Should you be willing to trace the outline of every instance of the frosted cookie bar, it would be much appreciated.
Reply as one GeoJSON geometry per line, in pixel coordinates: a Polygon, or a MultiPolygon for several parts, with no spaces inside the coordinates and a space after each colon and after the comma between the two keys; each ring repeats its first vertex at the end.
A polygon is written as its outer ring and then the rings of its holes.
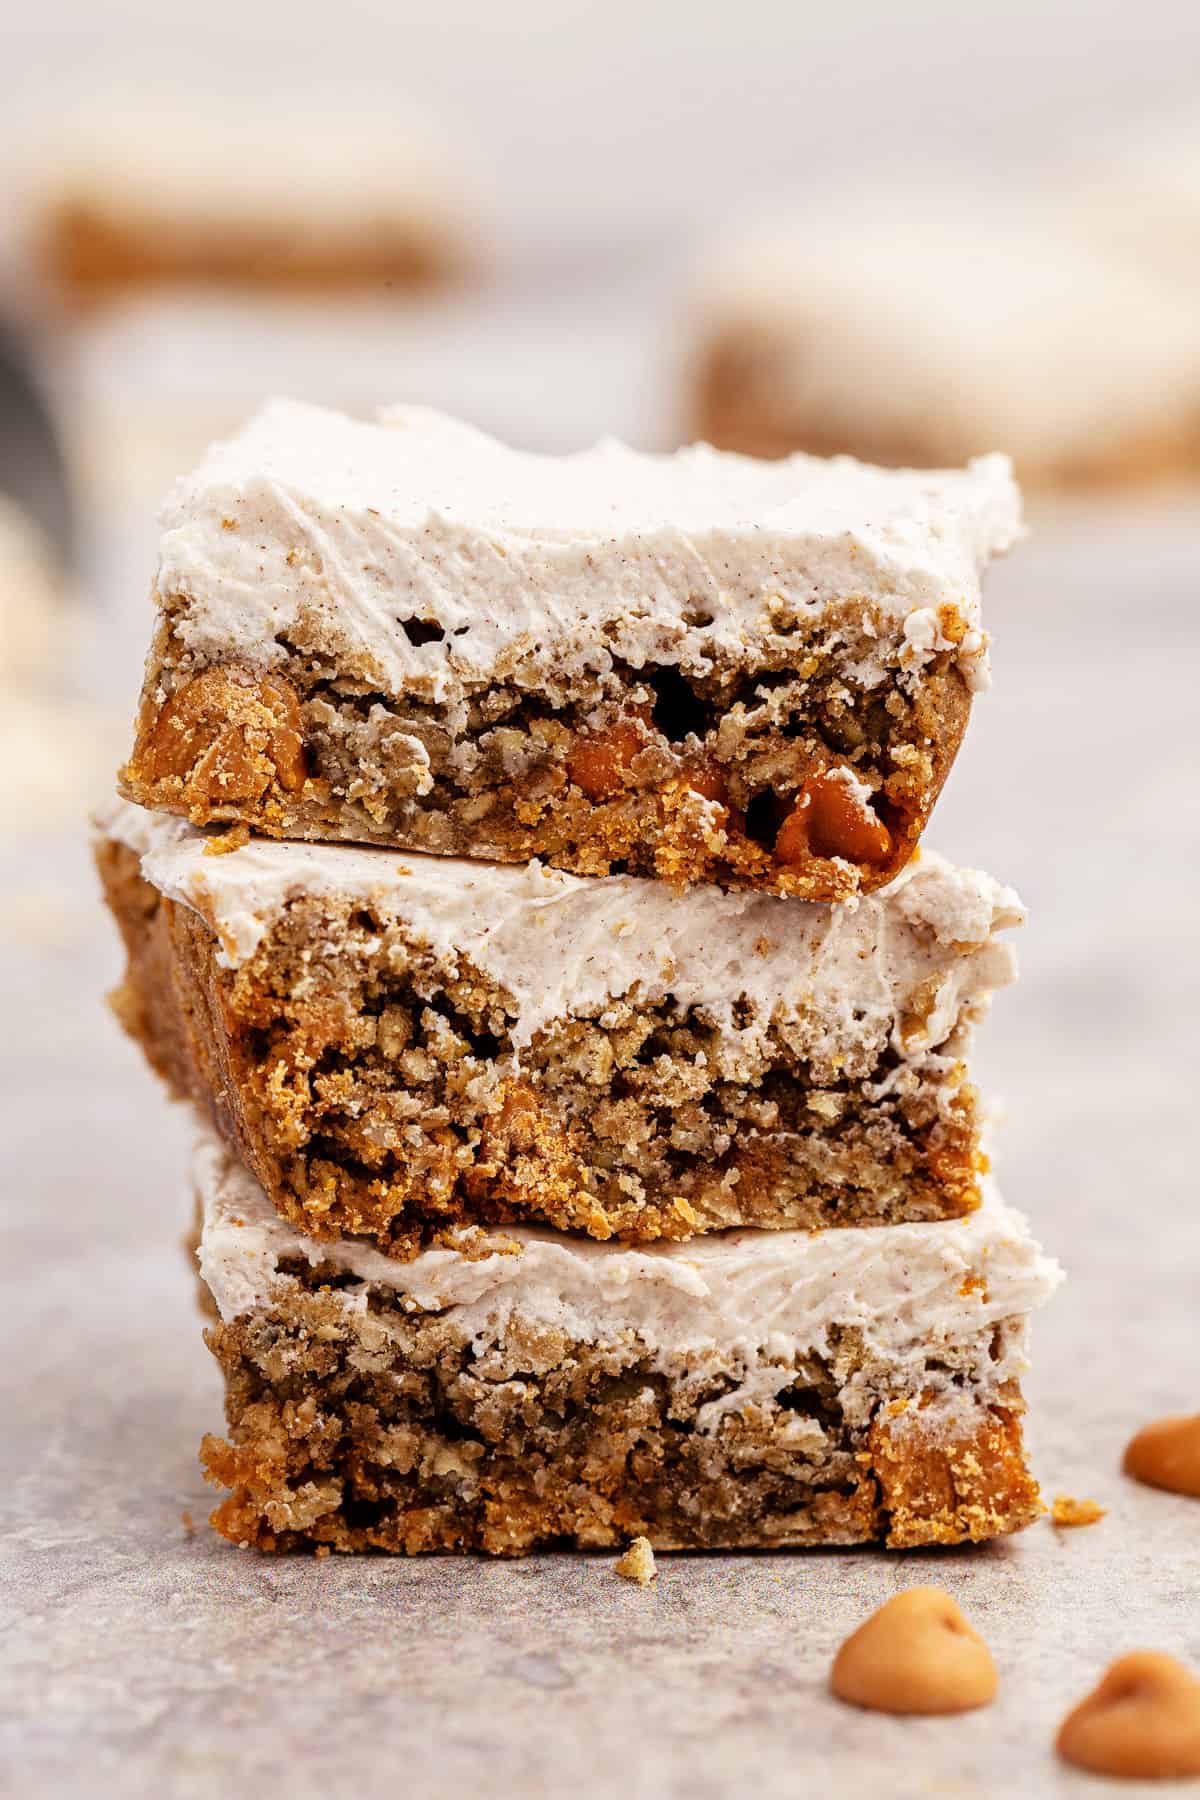
{"type": "Polygon", "coordinates": [[[453,148],[435,122],[406,102],[384,116],[330,117],[327,107],[275,106],[201,105],[188,93],[160,106],[134,95],[127,104],[77,108],[45,154],[27,200],[31,247],[55,294],[79,308],[169,288],[238,290],[302,296],[423,289],[457,278],[471,264],[474,226],[453,148]]]}
{"type": "Polygon", "coordinates": [[[944,466],[998,447],[1010,454],[1023,485],[1053,489],[1107,486],[1200,468],[1200,331],[1193,306],[1139,268],[1084,243],[1075,218],[1033,221],[906,205],[883,215],[871,208],[779,219],[715,248],[695,300],[696,344],[689,427],[723,448],[760,455],[849,452],[886,465],[944,466]]]}
{"type": "Polygon", "coordinates": [[[700,887],[676,896],[661,883],[398,855],[380,850],[254,840],[234,852],[175,818],[123,805],[104,820],[98,858],[130,960],[117,1011],[172,1087],[197,1099],[250,1165],[283,1216],[318,1237],[360,1233],[393,1255],[410,1256],[430,1230],[455,1222],[535,1220],[601,1238],[680,1239],[730,1226],[816,1226],[946,1217],[968,1212],[978,1201],[980,1107],[964,1063],[972,1024],[1014,972],[1012,950],[996,935],[1023,917],[1012,890],[925,853],[886,891],[843,909],[700,887]]]}
{"type": "Polygon", "coordinates": [[[273,403],[178,486],[166,507],[157,582],[158,621],[124,793],[205,823],[235,819],[270,835],[374,841],[432,853],[520,863],[534,856],[580,874],[623,872],[832,900],[879,888],[909,860],[959,745],[973,695],[988,677],[979,588],[982,567],[1019,535],[1019,500],[1003,457],[983,458],[963,471],[915,475],[801,458],[771,466],[697,447],[661,458],[610,443],[563,459],[524,455],[428,410],[402,409],[373,425],[307,406],[273,403]]]}
{"type": "Polygon", "coordinates": [[[281,1221],[247,1172],[211,1137],[199,1145],[194,1172],[201,1217],[199,1266],[216,1318],[207,1339],[225,1374],[228,1439],[206,1438],[201,1455],[212,1481],[231,1490],[212,1520],[231,1541],[269,1551],[319,1547],[408,1551],[475,1549],[512,1556],[554,1542],[598,1547],[645,1535],[656,1549],[781,1547],[880,1541],[897,1548],[984,1539],[1025,1526],[1043,1510],[1023,1452],[1020,1421],[1027,1315],[1052,1293],[1060,1274],[993,1190],[968,1221],[833,1232],[742,1232],[641,1251],[521,1227],[502,1235],[472,1229],[404,1264],[346,1240],[318,1245],[281,1221]]]}

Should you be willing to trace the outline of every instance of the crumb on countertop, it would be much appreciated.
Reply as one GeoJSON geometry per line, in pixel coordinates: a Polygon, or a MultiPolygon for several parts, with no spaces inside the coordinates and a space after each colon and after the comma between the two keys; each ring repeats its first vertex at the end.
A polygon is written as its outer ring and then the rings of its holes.
{"type": "Polygon", "coordinates": [[[207,856],[218,856],[232,853],[244,847],[249,843],[251,834],[248,826],[244,823],[239,822],[220,834],[209,837],[204,847],[203,854],[207,856]]]}
{"type": "Polygon", "coordinates": [[[191,1513],[185,1508],[181,1513],[181,1522],[185,1532],[189,1535],[193,1534],[195,1530],[195,1522],[191,1513]]]}
{"type": "Polygon", "coordinates": [[[640,1536],[634,1539],[626,1551],[615,1564],[615,1573],[644,1587],[656,1579],[657,1573],[653,1550],[646,1537],[640,1536]]]}
{"type": "Polygon", "coordinates": [[[1077,1499],[1071,1496],[1059,1494],[1054,1498],[1051,1509],[1051,1519],[1054,1526],[1060,1528],[1072,1528],[1093,1525],[1106,1516],[1107,1509],[1092,1499],[1077,1499]]]}

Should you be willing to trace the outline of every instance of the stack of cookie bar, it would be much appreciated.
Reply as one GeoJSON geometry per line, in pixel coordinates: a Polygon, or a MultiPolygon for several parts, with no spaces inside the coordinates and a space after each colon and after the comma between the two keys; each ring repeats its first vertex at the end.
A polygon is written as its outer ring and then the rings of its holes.
{"type": "Polygon", "coordinates": [[[545,1543],[611,1545],[642,1533],[658,1548],[955,1542],[1017,1529],[1040,1510],[1019,1425],[1026,1321],[1058,1276],[986,1175],[979,1100],[965,1067],[972,1027],[1014,971],[1006,934],[1023,916],[1012,891],[917,846],[988,669],[978,594],[982,567],[1019,535],[1019,501],[1004,458],[923,475],[799,457],[769,465],[699,447],[656,458],[610,444],[561,460],[519,454],[439,415],[404,408],[372,424],[276,402],[176,489],[164,515],[154,640],[123,798],[102,821],[98,860],[130,958],[117,1009],[157,1070],[205,1119],[195,1158],[200,1265],[227,1394],[228,1437],[204,1442],[221,1533],[260,1548],[523,1551],[545,1543]]]}

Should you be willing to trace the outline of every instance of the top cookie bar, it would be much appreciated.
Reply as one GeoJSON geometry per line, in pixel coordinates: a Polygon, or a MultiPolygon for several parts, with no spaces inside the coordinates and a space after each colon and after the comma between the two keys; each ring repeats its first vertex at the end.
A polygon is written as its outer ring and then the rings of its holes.
{"type": "Polygon", "coordinates": [[[1019,499],[1006,458],[988,455],[957,471],[914,473],[799,456],[769,464],[697,446],[663,457],[609,443],[560,459],[520,453],[425,409],[396,409],[370,425],[310,406],[275,401],[177,487],[166,505],[157,586],[158,617],[124,794],[199,822],[238,821],[271,835],[364,841],[441,854],[519,863],[533,856],[579,874],[624,872],[836,901],[883,886],[910,858],[962,738],[972,697],[988,680],[979,591],[982,567],[1020,535],[1019,499]]]}

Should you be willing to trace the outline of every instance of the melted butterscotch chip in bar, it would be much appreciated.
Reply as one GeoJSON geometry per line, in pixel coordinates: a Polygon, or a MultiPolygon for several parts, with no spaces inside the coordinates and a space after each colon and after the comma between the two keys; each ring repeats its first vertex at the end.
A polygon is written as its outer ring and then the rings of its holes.
{"type": "Polygon", "coordinates": [[[919,1586],[904,1590],[883,1605],[840,1646],[831,1671],[831,1689],[838,1698],[864,1709],[904,1715],[958,1713],[986,1705],[996,1696],[997,1674],[988,1648],[949,1594],[939,1587],[919,1586]]]}

